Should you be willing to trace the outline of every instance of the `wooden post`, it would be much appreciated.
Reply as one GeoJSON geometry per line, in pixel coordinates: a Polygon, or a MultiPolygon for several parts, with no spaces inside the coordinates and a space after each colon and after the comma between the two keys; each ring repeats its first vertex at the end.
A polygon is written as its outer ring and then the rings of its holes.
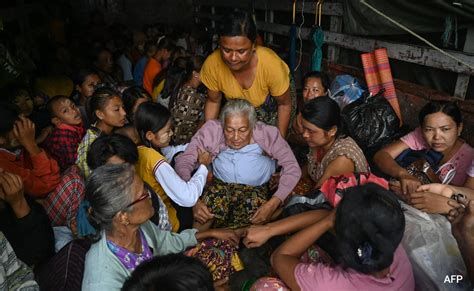
{"type": "MultiPolygon", "coordinates": [[[[328,61],[334,63],[338,63],[339,59],[340,48],[337,46],[333,45],[329,45],[328,48],[328,53],[327,57],[328,61]]],[[[340,33],[342,30],[342,17],[338,16],[330,16],[330,27],[329,31],[334,32],[340,33]]],[[[323,8],[324,10],[324,5],[323,8]]]]}
{"type": "MultiPolygon", "coordinates": [[[[266,10],[265,13],[265,22],[269,23],[273,23],[274,21],[274,11],[272,10],[266,10]]],[[[264,36],[266,44],[271,45],[273,44],[273,33],[269,32],[265,32],[264,36]]]]}
{"type": "Polygon", "coordinates": [[[215,6],[211,6],[211,13],[213,17],[212,16],[211,25],[213,29],[214,29],[216,25],[214,15],[215,17],[215,6]]]}
{"type": "MultiPolygon", "coordinates": [[[[455,98],[458,98],[464,100],[466,96],[467,91],[470,79],[470,75],[464,74],[458,74],[454,95],[455,98]]],[[[470,27],[467,31],[466,38],[463,50],[465,52],[474,53],[474,28],[470,27]]]]}

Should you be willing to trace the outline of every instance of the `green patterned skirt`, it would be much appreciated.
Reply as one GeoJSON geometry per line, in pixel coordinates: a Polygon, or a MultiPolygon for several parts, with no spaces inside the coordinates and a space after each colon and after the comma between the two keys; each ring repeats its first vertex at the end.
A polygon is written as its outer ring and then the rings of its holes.
{"type": "Polygon", "coordinates": [[[252,186],[234,183],[226,183],[218,179],[214,178],[214,181],[208,186],[206,188],[201,198],[202,200],[214,215],[214,227],[219,228],[227,227],[230,228],[239,228],[247,226],[251,224],[250,219],[260,206],[262,206],[268,199],[268,195],[269,191],[267,183],[261,186],[252,186]]]}

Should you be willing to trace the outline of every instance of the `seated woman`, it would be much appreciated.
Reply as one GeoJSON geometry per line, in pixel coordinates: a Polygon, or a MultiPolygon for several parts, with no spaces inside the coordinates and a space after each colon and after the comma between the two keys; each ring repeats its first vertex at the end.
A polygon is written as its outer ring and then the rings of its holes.
{"type": "Polygon", "coordinates": [[[89,218],[92,224],[100,231],[96,237],[97,242],[92,245],[86,256],[85,267],[82,289],[91,291],[96,290],[120,290],[125,281],[139,264],[150,259],[154,256],[182,252],[188,247],[196,245],[199,240],[211,237],[230,240],[237,244],[238,238],[233,231],[215,229],[208,231],[199,232],[195,229],[186,230],[180,233],[174,233],[167,231],[162,231],[149,221],[154,212],[150,198],[151,194],[146,189],[143,182],[135,172],[133,166],[126,164],[119,165],[105,165],[94,170],[87,183],[86,190],[86,197],[89,201],[91,206],[89,218]]]}
{"type": "Polygon", "coordinates": [[[303,132],[302,134],[310,149],[308,156],[307,172],[318,188],[331,176],[336,176],[348,173],[369,172],[368,164],[361,149],[352,138],[344,135],[341,123],[342,121],[338,104],[329,97],[325,96],[313,99],[306,103],[302,111],[302,124],[303,132]]]}
{"type": "Polygon", "coordinates": [[[394,159],[407,149],[415,151],[423,150],[443,154],[438,165],[438,169],[435,174],[443,184],[449,184],[474,188],[474,173],[473,169],[474,149],[459,137],[463,127],[460,110],[455,103],[444,101],[431,101],[422,108],[419,114],[420,127],[376,153],[374,157],[374,161],[381,171],[399,181],[402,195],[409,203],[411,199],[422,197],[429,204],[430,212],[447,214],[451,208],[447,203],[450,198],[439,199],[428,192],[421,192],[415,193],[417,189],[422,183],[418,178],[412,175],[404,168],[399,165],[394,159]]]}
{"type": "Polygon", "coordinates": [[[195,219],[209,227],[215,221],[215,226],[224,227],[238,228],[252,224],[261,224],[267,222],[289,194],[298,181],[301,175],[301,171],[289,146],[280,134],[277,128],[256,121],[255,109],[247,100],[228,100],[222,111],[220,120],[208,120],[192,139],[185,152],[176,158],[176,172],[185,180],[189,180],[192,172],[197,166],[197,158],[199,151],[204,150],[211,153],[213,160],[213,167],[214,181],[205,191],[195,207],[194,212],[195,219]],[[268,201],[269,192],[267,184],[276,167],[275,162],[282,167],[278,189],[268,201]]]}
{"type": "MultiPolygon", "coordinates": [[[[325,218],[302,230],[281,245],[272,255],[271,259],[272,265],[278,275],[291,290],[414,290],[415,284],[411,265],[407,255],[400,243],[404,234],[405,224],[404,215],[399,203],[393,194],[377,185],[370,184],[351,188],[347,190],[337,209],[325,218]],[[338,243],[337,247],[341,257],[341,263],[335,267],[322,264],[308,264],[300,262],[300,258],[304,251],[309,247],[323,234],[334,227],[338,243]]],[[[284,290],[282,285],[281,288],[272,290],[284,290]]]]}

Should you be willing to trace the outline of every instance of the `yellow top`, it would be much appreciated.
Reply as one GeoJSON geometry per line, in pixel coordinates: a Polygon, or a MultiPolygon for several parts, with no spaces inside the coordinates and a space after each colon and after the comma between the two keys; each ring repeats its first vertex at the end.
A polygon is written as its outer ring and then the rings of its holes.
{"type": "Polygon", "coordinates": [[[237,81],[228,67],[222,59],[219,50],[215,50],[206,60],[202,67],[200,74],[201,80],[208,89],[214,91],[221,91],[227,99],[244,99],[248,101],[255,107],[261,106],[265,101],[268,95],[279,96],[285,93],[288,89],[290,84],[289,75],[289,69],[287,65],[275,52],[268,48],[260,46],[256,46],[256,52],[258,57],[257,70],[254,82],[251,87],[247,89],[243,89],[237,81]]]}
{"type": "Polygon", "coordinates": [[[143,181],[150,185],[153,190],[159,195],[166,206],[168,211],[169,219],[172,226],[172,231],[177,232],[179,228],[179,222],[176,210],[171,203],[170,198],[166,194],[162,187],[156,179],[154,174],[157,167],[162,163],[166,161],[166,158],[164,157],[158,152],[152,148],[147,147],[143,146],[138,147],[139,158],[136,167],[137,174],[143,179],[143,181]]]}

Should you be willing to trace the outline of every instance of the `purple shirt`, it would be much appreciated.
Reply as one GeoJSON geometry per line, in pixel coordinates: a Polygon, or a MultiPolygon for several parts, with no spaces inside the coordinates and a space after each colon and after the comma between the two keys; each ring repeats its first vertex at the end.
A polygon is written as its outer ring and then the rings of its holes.
{"type": "MultiPolygon", "coordinates": [[[[252,135],[254,142],[258,144],[269,157],[276,160],[278,165],[282,167],[278,190],[273,195],[284,201],[289,194],[297,184],[301,176],[301,170],[288,144],[283,138],[277,128],[273,126],[267,125],[261,122],[257,122],[253,130],[252,135]]],[[[217,120],[208,120],[197,132],[193,137],[185,152],[176,158],[175,169],[179,176],[187,182],[190,178],[192,172],[197,166],[198,149],[203,149],[211,153],[213,159],[221,152],[229,148],[225,143],[223,128],[221,122],[217,120]]]]}

